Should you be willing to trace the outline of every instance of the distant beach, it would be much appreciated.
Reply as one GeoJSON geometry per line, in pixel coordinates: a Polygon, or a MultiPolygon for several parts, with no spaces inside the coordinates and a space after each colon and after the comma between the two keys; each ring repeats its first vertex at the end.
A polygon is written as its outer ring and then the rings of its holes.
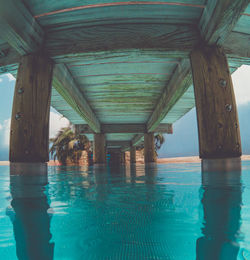
{"type": "MultiPolygon", "coordinates": [[[[197,163],[201,162],[201,159],[197,156],[191,156],[189,157],[183,157],[165,158],[158,158],[157,163],[161,164],[178,163],[197,163]]],[[[50,166],[58,166],[60,162],[51,160],[51,161],[48,162],[49,167],[50,166]]],[[[248,160],[250,160],[250,155],[244,155],[240,157],[243,161],[248,160]]],[[[9,161],[0,161],[0,166],[7,166],[9,165],[9,161]]]]}

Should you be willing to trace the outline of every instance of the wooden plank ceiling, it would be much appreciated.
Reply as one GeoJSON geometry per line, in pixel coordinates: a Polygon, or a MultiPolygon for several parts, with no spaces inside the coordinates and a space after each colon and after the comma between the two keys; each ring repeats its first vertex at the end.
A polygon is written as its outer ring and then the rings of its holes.
{"type": "MultiPolygon", "coordinates": [[[[56,63],[52,95],[52,106],[67,118],[74,124],[88,124],[95,132],[99,132],[102,124],[144,124],[148,131],[154,131],[160,123],[167,123],[172,124],[194,107],[194,96],[190,71],[189,56],[191,50],[203,40],[211,44],[219,44],[224,47],[228,56],[231,73],[243,64],[250,64],[250,5],[248,0],[191,0],[157,1],[153,0],[135,1],[128,0],[123,2],[116,0],[59,0],[25,0],[21,1],[13,0],[0,0],[0,27],[1,31],[0,40],[0,73],[8,72],[16,75],[20,56],[43,48],[56,63]]],[[[112,146],[117,147],[119,141],[137,143],[142,136],[129,133],[106,134],[107,140],[116,142],[109,142],[112,146]]]]}

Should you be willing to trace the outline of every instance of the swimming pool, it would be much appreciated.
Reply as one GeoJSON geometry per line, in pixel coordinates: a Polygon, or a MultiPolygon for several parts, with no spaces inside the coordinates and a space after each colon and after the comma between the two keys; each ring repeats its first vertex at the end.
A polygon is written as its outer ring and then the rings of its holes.
{"type": "Polygon", "coordinates": [[[242,167],[242,172],[220,173],[211,173],[201,172],[200,164],[175,164],[124,166],[115,168],[103,167],[48,167],[48,176],[27,176],[9,175],[9,166],[0,166],[0,259],[8,260],[21,259],[63,259],[165,259],[200,259],[250,259],[250,162],[245,161],[242,167]]]}

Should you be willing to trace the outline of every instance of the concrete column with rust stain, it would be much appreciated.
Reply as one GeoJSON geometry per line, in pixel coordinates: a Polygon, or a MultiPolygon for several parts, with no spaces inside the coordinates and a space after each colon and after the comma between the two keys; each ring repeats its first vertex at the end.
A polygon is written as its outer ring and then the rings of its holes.
{"type": "Polygon", "coordinates": [[[147,163],[153,163],[157,161],[155,150],[154,135],[154,133],[145,133],[144,136],[144,162],[147,163]]]}
{"type": "Polygon", "coordinates": [[[106,162],[106,147],[105,134],[100,133],[96,133],[95,135],[94,133],[94,163],[99,164],[105,164],[106,162]]]}
{"type": "Polygon", "coordinates": [[[191,61],[193,77],[195,97],[198,125],[200,158],[207,159],[211,159],[237,157],[241,156],[241,145],[239,125],[236,103],[231,76],[226,56],[222,48],[215,46],[208,46],[204,45],[197,48],[191,52],[191,61]]]}
{"type": "Polygon", "coordinates": [[[10,146],[10,151],[9,158],[11,162],[24,163],[43,163],[49,161],[49,115],[50,111],[51,89],[53,67],[53,63],[46,55],[40,53],[36,54],[30,54],[21,58],[18,71],[16,83],[13,103],[11,123],[10,146]]]}

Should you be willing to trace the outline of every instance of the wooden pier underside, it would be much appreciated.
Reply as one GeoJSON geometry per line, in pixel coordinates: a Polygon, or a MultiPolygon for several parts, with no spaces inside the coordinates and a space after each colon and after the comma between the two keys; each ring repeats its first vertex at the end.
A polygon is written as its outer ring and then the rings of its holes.
{"type": "Polygon", "coordinates": [[[126,149],[142,141],[144,133],[157,131],[161,124],[169,124],[163,132],[171,132],[168,128],[195,106],[191,69],[189,59],[190,53],[197,45],[206,44],[211,45],[215,44],[223,47],[227,56],[231,73],[243,64],[250,64],[250,5],[249,0],[200,0],[148,1],[86,0],[87,1],[69,0],[0,0],[0,74],[9,73],[16,75],[21,56],[39,51],[45,53],[55,62],[51,103],[54,108],[76,125],[87,124],[93,133],[105,133],[108,147],[119,147],[126,149]],[[118,132],[103,131],[105,125],[125,126],[118,132]],[[126,126],[137,125],[145,130],[136,130],[128,132],[126,126]]]}

